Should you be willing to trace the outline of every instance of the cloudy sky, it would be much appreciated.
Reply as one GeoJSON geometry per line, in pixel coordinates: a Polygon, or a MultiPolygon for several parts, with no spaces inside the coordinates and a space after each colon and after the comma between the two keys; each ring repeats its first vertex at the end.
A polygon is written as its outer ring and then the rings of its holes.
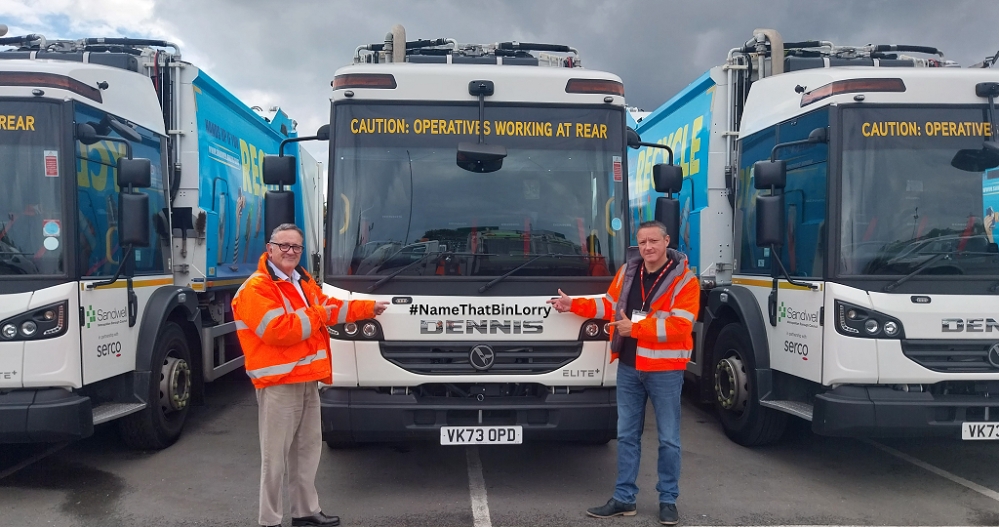
{"type": "MultiPolygon", "coordinates": [[[[179,44],[185,59],[195,63],[249,105],[279,106],[300,123],[300,133],[309,134],[328,119],[330,82],[336,69],[350,62],[357,45],[380,42],[395,23],[405,25],[408,39],[449,37],[463,43],[488,43],[511,40],[565,44],[579,49],[585,67],[610,71],[623,77],[629,104],[652,111],[710,67],[722,63],[728,50],[748,40],[755,28],[777,28],[786,41],[825,40],[844,45],[909,44],[939,47],[946,57],[967,66],[999,52],[999,0],[684,0],[397,0],[283,0],[0,0],[0,22],[10,27],[9,36],[38,32],[50,39],[113,36],[163,38],[179,44]]],[[[326,156],[324,144],[308,145],[319,160],[326,156]]]]}

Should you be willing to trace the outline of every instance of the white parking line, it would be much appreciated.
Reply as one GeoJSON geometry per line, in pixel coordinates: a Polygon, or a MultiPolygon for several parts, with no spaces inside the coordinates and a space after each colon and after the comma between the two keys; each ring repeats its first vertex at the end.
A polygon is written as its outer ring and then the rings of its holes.
{"type": "Polygon", "coordinates": [[[466,448],[470,494],[474,523],[474,527],[491,527],[491,521],[488,507],[486,490],[478,448],[477,446],[473,445],[466,448]]]}
{"type": "Polygon", "coordinates": [[[864,441],[878,449],[898,458],[924,469],[994,500],[999,501],[999,493],[993,490],[958,476],[892,448],[872,440],[866,439],[864,441]]]}

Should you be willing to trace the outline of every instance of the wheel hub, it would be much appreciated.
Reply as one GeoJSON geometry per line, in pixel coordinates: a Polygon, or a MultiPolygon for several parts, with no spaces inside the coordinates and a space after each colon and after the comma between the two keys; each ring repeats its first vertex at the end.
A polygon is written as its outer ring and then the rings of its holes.
{"type": "Polygon", "coordinates": [[[160,386],[160,406],[167,413],[183,410],[188,404],[190,398],[191,380],[191,371],[187,361],[169,355],[164,362],[161,375],[160,386]]]}
{"type": "Polygon", "coordinates": [[[714,376],[715,386],[715,393],[720,406],[726,410],[740,411],[744,408],[747,401],[748,394],[746,389],[747,383],[746,375],[741,358],[734,356],[730,356],[718,362],[714,376]]]}

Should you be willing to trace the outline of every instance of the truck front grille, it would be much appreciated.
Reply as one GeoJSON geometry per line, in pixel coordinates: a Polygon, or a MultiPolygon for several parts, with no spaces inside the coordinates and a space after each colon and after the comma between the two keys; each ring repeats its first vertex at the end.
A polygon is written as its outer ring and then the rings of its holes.
{"type": "Polygon", "coordinates": [[[509,375],[542,374],[557,370],[579,357],[582,349],[581,342],[514,342],[494,343],[460,342],[383,342],[380,346],[382,357],[394,364],[413,373],[428,375],[471,375],[475,374],[488,375],[504,374],[509,375]],[[493,351],[493,359],[490,367],[484,369],[481,359],[474,366],[471,360],[474,346],[486,345],[493,351]]]}
{"type": "Polygon", "coordinates": [[[910,339],[901,341],[902,350],[905,356],[930,370],[947,373],[978,373],[999,372],[999,353],[994,353],[990,362],[990,349],[997,342],[990,340],[918,340],[910,339]]]}

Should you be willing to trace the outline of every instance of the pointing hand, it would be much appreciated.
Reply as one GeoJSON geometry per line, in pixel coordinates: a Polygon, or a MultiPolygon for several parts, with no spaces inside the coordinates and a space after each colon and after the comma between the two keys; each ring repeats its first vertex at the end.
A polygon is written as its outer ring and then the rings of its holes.
{"type": "Polygon", "coordinates": [[[547,303],[553,306],[556,311],[562,313],[568,312],[571,310],[572,302],[572,298],[567,295],[559,289],[558,292],[560,296],[557,298],[548,299],[547,303]]]}
{"type": "Polygon", "coordinates": [[[619,310],[618,315],[618,319],[610,323],[610,326],[614,327],[616,331],[618,331],[621,336],[630,337],[632,333],[633,322],[626,316],[623,310],[619,310]]]}

